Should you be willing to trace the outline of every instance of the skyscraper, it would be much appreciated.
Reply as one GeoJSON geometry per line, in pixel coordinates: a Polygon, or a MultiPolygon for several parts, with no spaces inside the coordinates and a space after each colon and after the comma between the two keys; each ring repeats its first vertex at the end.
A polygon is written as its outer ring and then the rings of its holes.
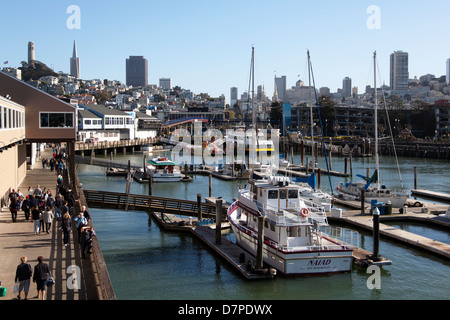
{"type": "Polygon", "coordinates": [[[238,88],[236,87],[232,87],[230,90],[230,106],[232,107],[237,103],[238,97],[238,88]]]}
{"type": "Polygon", "coordinates": [[[28,42],[28,64],[30,65],[34,63],[35,59],[35,47],[33,42],[28,42]]]}
{"type": "Polygon", "coordinates": [[[396,51],[390,55],[390,84],[391,90],[395,93],[405,93],[408,89],[409,74],[408,67],[408,53],[400,51],[396,51]]]}
{"type": "Polygon", "coordinates": [[[275,77],[275,85],[277,93],[278,99],[282,101],[285,101],[286,95],[286,76],[283,76],[279,78],[275,77]]]}
{"type": "Polygon", "coordinates": [[[160,78],[159,81],[159,87],[166,90],[171,90],[172,88],[172,79],[170,78],[160,78]]]}
{"type": "Polygon", "coordinates": [[[148,61],[142,56],[130,56],[126,61],[126,83],[127,85],[136,87],[141,86],[146,86],[148,83],[148,61]]]}
{"type": "Polygon", "coordinates": [[[73,55],[70,59],[70,75],[76,78],[76,79],[80,79],[80,62],[78,57],[77,56],[76,41],[74,41],[73,51],[73,55]]]}
{"type": "Polygon", "coordinates": [[[343,83],[342,94],[343,97],[351,97],[352,93],[352,82],[351,78],[347,77],[343,79],[343,83]]]}

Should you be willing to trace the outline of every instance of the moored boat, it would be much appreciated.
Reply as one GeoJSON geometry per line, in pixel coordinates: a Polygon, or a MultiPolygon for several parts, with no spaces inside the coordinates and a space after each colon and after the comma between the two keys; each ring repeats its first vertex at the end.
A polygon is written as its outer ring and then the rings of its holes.
{"type": "Polygon", "coordinates": [[[177,182],[181,181],[182,177],[181,171],[179,165],[171,160],[165,157],[159,157],[148,160],[149,165],[147,167],[147,174],[151,177],[153,182],[177,182]]]}
{"type": "Polygon", "coordinates": [[[278,270],[278,272],[286,276],[346,272],[351,271],[353,246],[337,239],[333,239],[323,232],[320,228],[328,225],[326,214],[323,207],[303,199],[299,195],[301,187],[295,184],[291,184],[287,178],[273,176],[267,179],[250,181],[249,188],[239,190],[239,199],[228,208],[228,217],[235,235],[237,244],[250,253],[256,256],[258,245],[258,218],[264,218],[264,228],[263,259],[264,263],[278,270]]]}

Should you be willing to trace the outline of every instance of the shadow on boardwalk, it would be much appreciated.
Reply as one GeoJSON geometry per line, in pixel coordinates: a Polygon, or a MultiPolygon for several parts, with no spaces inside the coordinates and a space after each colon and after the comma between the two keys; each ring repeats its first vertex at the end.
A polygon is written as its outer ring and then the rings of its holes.
{"type": "MultiPolygon", "coordinates": [[[[48,265],[56,282],[54,286],[48,288],[46,300],[98,300],[97,286],[90,257],[82,259],[80,246],[77,238],[76,223],[73,221],[73,231],[69,246],[64,246],[62,232],[59,228],[61,222],[54,219],[49,235],[45,231],[35,236],[32,220],[26,221],[23,211],[19,211],[17,221],[13,223],[8,207],[3,207],[0,213],[0,279],[2,286],[7,288],[6,296],[0,298],[0,300],[15,300],[18,294],[13,292],[16,269],[20,262],[20,256],[27,256],[28,262],[33,268],[37,263],[38,256],[43,256],[45,261],[48,265]],[[71,272],[77,272],[79,289],[72,285],[72,280],[77,277],[71,272]]],[[[43,188],[50,189],[54,197],[56,196],[56,173],[48,169],[43,169],[41,164],[36,164],[31,170],[27,170],[27,174],[19,187],[25,196],[29,185],[34,188],[39,184],[43,188]]],[[[28,299],[37,300],[37,293],[36,284],[31,281],[28,299]]],[[[25,294],[22,293],[22,300],[25,294]]]]}

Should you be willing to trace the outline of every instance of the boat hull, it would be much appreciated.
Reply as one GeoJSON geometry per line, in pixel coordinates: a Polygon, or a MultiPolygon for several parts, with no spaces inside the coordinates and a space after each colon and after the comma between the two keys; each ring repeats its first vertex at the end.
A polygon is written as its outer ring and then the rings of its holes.
{"type": "Polygon", "coordinates": [[[166,173],[159,173],[151,175],[152,177],[152,181],[155,182],[177,182],[181,181],[182,177],[182,175],[166,173]]]}
{"type": "MultiPolygon", "coordinates": [[[[408,198],[408,196],[399,196],[379,197],[381,196],[375,197],[370,197],[372,196],[365,195],[365,202],[367,203],[371,203],[374,199],[378,202],[387,203],[388,201],[391,202],[393,208],[402,208],[405,204],[408,198]]],[[[358,196],[344,192],[338,190],[338,194],[345,200],[355,201],[359,201],[360,200],[360,196],[358,196]]]]}
{"type": "MultiPolygon", "coordinates": [[[[330,250],[323,250],[299,252],[283,252],[265,243],[263,246],[263,259],[264,263],[272,267],[285,276],[300,276],[318,274],[343,273],[351,271],[353,259],[351,250],[334,251],[330,250]]],[[[239,246],[251,254],[255,256],[257,248],[257,240],[238,228],[234,224],[230,224],[236,237],[236,241],[239,246]]]]}
{"type": "MultiPolygon", "coordinates": [[[[277,272],[285,276],[303,276],[307,275],[341,273],[350,272],[352,268],[353,256],[353,250],[348,247],[341,246],[342,249],[325,249],[318,247],[314,250],[309,247],[302,250],[282,250],[272,241],[265,238],[263,246],[263,260],[265,264],[277,270],[277,272]]],[[[243,227],[234,219],[234,215],[229,213],[228,218],[231,224],[232,229],[236,239],[236,244],[245,250],[253,256],[256,256],[258,245],[258,240],[255,232],[253,232],[243,227]]],[[[241,210],[240,208],[235,210],[241,210]]]]}

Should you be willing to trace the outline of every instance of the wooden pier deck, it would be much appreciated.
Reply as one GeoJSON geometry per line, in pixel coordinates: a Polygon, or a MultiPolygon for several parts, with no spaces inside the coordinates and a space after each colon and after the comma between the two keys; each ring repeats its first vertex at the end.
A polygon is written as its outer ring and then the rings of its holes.
{"type": "Polygon", "coordinates": [[[436,192],[427,190],[419,189],[414,189],[410,192],[414,195],[423,196],[429,198],[440,200],[449,201],[450,203],[450,194],[436,192]]]}
{"type": "MultiPolygon", "coordinates": [[[[450,245],[403,230],[383,224],[383,221],[396,220],[417,221],[415,222],[428,223],[450,229],[450,218],[443,218],[435,214],[427,213],[421,213],[422,208],[408,208],[408,213],[404,214],[400,214],[384,215],[380,216],[380,224],[379,228],[381,236],[421,249],[434,253],[446,259],[450,259],[450,245]]],[[[341,218],[333,217],[331,216],[327,218],[331,221],[338,221],[361,228],[366,230],[373,231],[373,220],[371,215],[360,215],[359,211],[346,211],[341,218]]]]}

